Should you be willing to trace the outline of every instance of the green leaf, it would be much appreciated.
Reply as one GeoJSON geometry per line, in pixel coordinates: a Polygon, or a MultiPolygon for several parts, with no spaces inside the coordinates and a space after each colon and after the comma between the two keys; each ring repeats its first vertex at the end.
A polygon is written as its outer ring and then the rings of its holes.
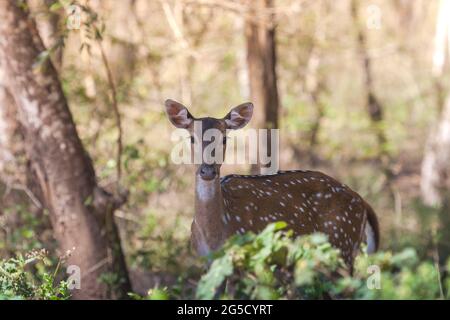
{"type": "Polygon", "coordinates": [[[161,289],[155,288],[157,289],[153,289],[149,290],[148,295],[148,299],[151,300],[167,300],[169,299],[169,295],[166,288],[162,289],[161,289]]]}
{"type": "Polygon", "coordinates": [[[231,255],[227,254],[222,257],[215,260],[212,264],[209,270],[200,280],[197,289],[196,295],[198,299],[213,299],[219,287],[224,281],[227,277],[231,275],[233,271],[233,263],[231,255]]]}

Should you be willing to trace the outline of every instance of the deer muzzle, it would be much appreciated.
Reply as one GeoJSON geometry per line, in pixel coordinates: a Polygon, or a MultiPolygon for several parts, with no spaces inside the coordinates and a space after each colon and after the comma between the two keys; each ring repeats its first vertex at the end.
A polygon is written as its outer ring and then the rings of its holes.
{"type": "Polygon", "coordinates": [[[199,168],[197,174],[204,180],[212,180],[217,177],[218,173],[218,171],[215,165],[202,164],[199,168]]]}

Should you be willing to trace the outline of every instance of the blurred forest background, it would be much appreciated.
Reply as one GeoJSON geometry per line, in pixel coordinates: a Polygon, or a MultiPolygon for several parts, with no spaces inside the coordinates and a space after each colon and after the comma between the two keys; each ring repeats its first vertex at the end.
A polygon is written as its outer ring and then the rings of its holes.
{"type": "MultiPolygon", "coordinates": [[[[145,295],[150,288],[172,286],[182,281],[184,289],[195,285],[203,271],[203,263],[189,248],[190,226],[194,211],[193,168],[170,162],[172,128],[164,112],[164,99],[173,98],[187,105],[195,116],[223,117],[231,107],[249,100],[255,104],[255,116],[250,125],[255,128],[280,127],[280,169],[309,169],[322,171],[346,184],[359,193],[372,205],[380,220],[383,250],[399,251],[407,247],[414,247],[420,259],[443,264],[448,256],[450,239],[450,98],[449,78],[450,1],[406,0],[259,0],[255,1],[235,0],[82,0],[78,1],[36,0],[22,1],[6,0],[0,6],[0,226],[0,258],[6,260],[18,255],[45,256],[30,268],[35,275],[50,270],[66,260],[82,266],[96,281],[100,278],[111,285],[121,273],[123,290],[145,295]],[[37,22],[25,36],[20,19],[37,22]],[[105,213],[99,221],[93,222],[86,209],[105,213]],[[81,225],[71,224],[71,214],[85,217],[81,225]],[[80,244],[71,255],[67,253],[78,240],[80,244]],[[119,269],[127,264],[128,277],[119,269]],[[116,247],[120,236],[122,250],[116,247]]],[[[119,290],[113,293],[91,286],[83,298],[123,297],[119,290]]],[[[249,166],[223,166],[222,174],[250,172],[249,166]]]]}

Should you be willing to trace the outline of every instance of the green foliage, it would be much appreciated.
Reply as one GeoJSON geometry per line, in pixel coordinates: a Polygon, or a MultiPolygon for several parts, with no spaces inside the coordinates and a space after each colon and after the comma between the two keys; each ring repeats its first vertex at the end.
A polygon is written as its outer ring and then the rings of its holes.
{"type": "Polygon", "coordinates": [[[27,267],[35,263],[44,261],[46,253],[42,250],[32,252],[25,257],[19,254],[16,258],[12,258],[7,260],[0,260],[0,300],[7,299],[32,299],[55,300],[64,300],[70,297],[66,281],[61,281],[55,285],[55,276],[57,272],[51,274],[44,272],[41,276],[37,276],[27,270],[27,267]]]}
{"type": "Polygon", "coordinates": [[[200,299],[322,299],[326,298],[341,299],[436,299],[443,298],[442,289],[448,289],[449,282],[448,277],[441,282],[439,272],[431,261],[419,261],[414,249],[406,249],[396,254],[389,252],[381,252],[371,256],[363,254],[357,257],[354,267],[354,274],[350,275],[338,251],[331,246],[324,235],[318,234],[293,239],[291,233],[283,230],[285,223],[276,223],[269,226],[258,235],[250,234],[235,236],[227,242],[221,251],[217,252],[208,271],[200,280],[197,288],[196,297],[200,299]]]}
{"type": "Polygon", "coordinates": [[[233,272],[233,257],[229,254],[224,254],[222,257],[218,258],[213,262],[210,270],[207,274],[203,276],[199,284],[197,295],[199,298],[206,299],[212,299],[220,286],[233,272]]]}
{"type": "Polygon", "coordinates": [[[236,236],[231,239],[218,254],[207,273],[201,279],[198,285],[196,296],[201,299],[211,299],[216,295],[217,289],[227,281],[226,289],[221,298],[247,299],[321,298],[329,291],[331,283],[326,282],[333,280],[335,272],[345,272],[343,261],[339,257],[339,253],[326,241],[326,237],[320,234],[299,238],[292,240],[291,232],[280,231],[287,225],[283,221],[269,226],[257,236],[250,233],[243,236],[236,236]]]}
{"type": "Polygon", "coordinates": [[[165,232],[159,233],[158,228],[159,223],[152,215],[148,215],[148,222],[139,234],[139,240],[135,245],[136,250],[131,253],[131,259],[133,267],[140,267],[155,276],[164,279],[162,283],[171,289],[152,288],[145,299],[156,300],[193,298],[195,294],[195,286],[196,280],[201,276],[204,271],[202,261],[194,254],[190,251],[189,244],[189,239],[184,237],[177,237],[175,231],[179,229],[175,226],[171,228],[166,227],[165,232]],[[165,292],[163,296],[161,290],[165,292]]]}
{"type": "Polygon", "coordinates": [[[439,273],[435,264],[430,261],[420,261],[415,250],[410,248],[402,251],[396,254],[389,252],[381,252],[371,256],[363,256],[357,259],[355,265],[355,273],[354,278],[359,281],[353,288],[351,297],[359,299],[439,299],[444,297],[441,291],[441,281],[439,273]],[[378,290],[370,290],[367,286],[368,271],[370,266],[377,266],[380,270],[380,280],[381,288],[378,290]]]}
{"type": "Polygon", "coordinates": [[[168,291],[167,287],[163,287],[165,288],[158,288],[150,289],[147,294],[147,296],[141,296],[135,293],[129,293],[129,297],[134,300],[167,300],[170,298],[170,294],[168,291]]]}
{"type": "MultiPolygon", "coordinates": [[[[18,203],[16,204],[8,204],[4,207],[0,209],[0,259],[10,257],[12,253],[24,253],[34,250],[43,249],[45,240],[45,247],[51,250],[54,246],[54,241],[46,230],[50,224],[45,212],[45,210],[42,215],[38,215],[30,209],[29,203],[18,203]]],[[[7,196],[0,190],[0,198],[7,196]]]]}

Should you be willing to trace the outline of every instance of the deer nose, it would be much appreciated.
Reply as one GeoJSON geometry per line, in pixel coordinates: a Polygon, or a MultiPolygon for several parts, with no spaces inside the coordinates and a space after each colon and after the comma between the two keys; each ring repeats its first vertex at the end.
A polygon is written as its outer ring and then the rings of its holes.
{"type": "Polygon", "coordinates": [[[215,178],[217,174],[217,171],[216,166],[212,165],[208,165],[202,164],[199,169],[199,172],[198,172],[201,178],[205,180],[211,180],[215,178]]]}

